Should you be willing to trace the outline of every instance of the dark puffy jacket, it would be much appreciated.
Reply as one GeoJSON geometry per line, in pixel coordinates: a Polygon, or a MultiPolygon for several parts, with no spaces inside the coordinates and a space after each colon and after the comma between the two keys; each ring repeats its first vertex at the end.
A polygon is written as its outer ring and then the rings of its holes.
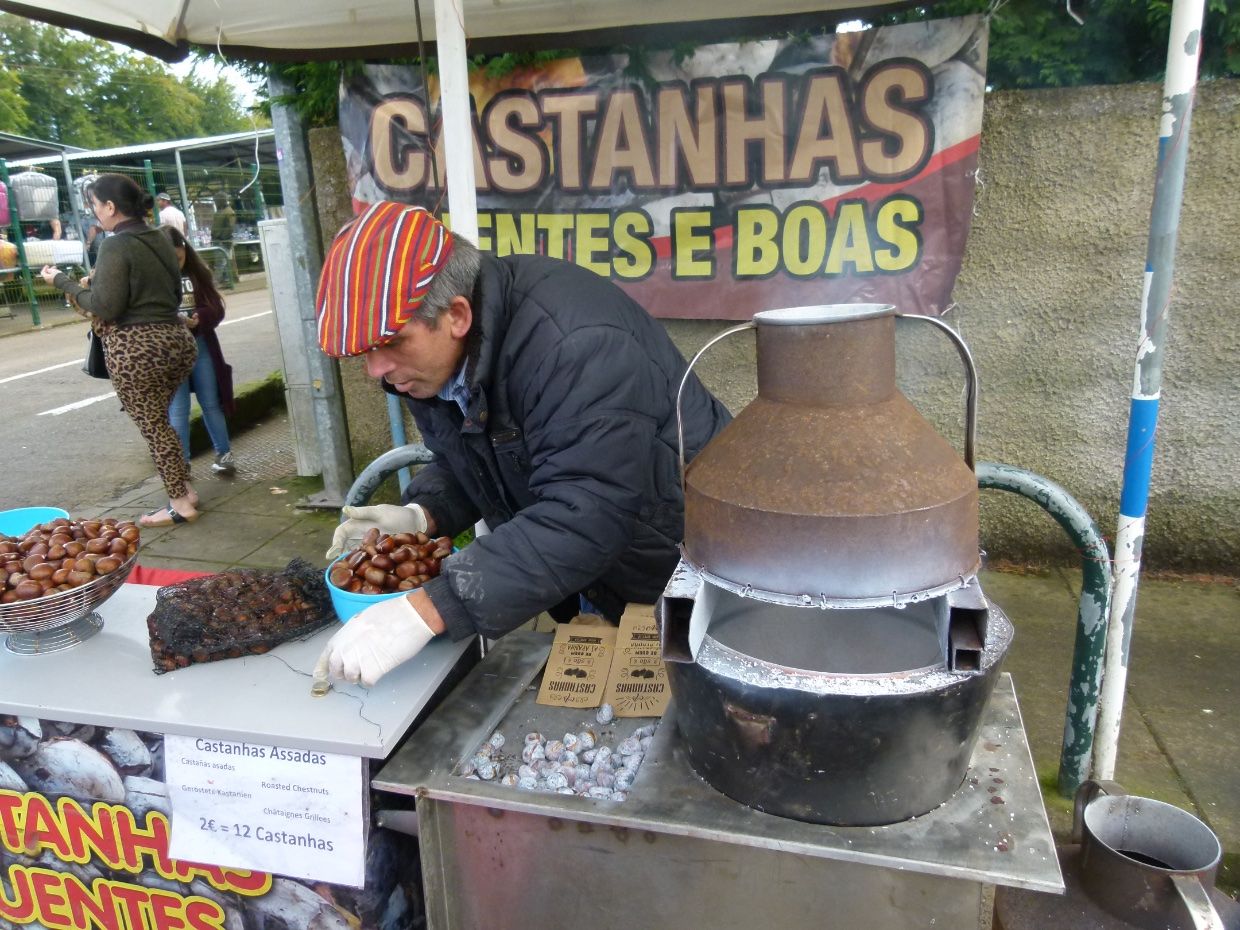
{"type": "MultiPolygon", "coordinates": [[[[431,512],[441,533],[455,535],[483,518],[492,531],[453,556],[426,589],[454,640],[477,633],[498,637],[537,614],[583,594],[608,617],[616,621],[627,602],[652,603],[676,566],[683,529],[683,498],[677,458],[676,394],[687,364],[659,324],[613,284],[570,263],[534,256],[484,257],[478,290],[474,293],[474,331],[465,374],[472,398],[464,416],[455,401],[405,399],[436,461],[416,474],[404,497],[431,512]]],[[[692,376],[682,400],[687,461],[730,420],[730,413],[692,376]]]]}

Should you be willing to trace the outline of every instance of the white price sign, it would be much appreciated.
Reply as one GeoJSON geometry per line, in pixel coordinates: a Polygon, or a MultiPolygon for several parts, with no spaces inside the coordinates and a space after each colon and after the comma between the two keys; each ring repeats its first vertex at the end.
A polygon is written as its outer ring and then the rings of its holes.
{"type": "Polygon", "coordinates": [[[363,760],[358,757],[210,738],[167,735],[165,739],[166,779],[172,807],[170,854],[174,859],[253,870],[356,887],[363,885],[365,844],[363,760]]]}

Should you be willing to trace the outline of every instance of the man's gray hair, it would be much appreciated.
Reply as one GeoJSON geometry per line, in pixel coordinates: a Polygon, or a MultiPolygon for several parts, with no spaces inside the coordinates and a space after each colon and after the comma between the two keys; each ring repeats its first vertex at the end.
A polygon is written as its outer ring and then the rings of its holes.
{"type": "Polygon", "coordinates": [[[462,237],[454,237],[452,253],[443,267],[435,275],[422,303],[415,312],[415,318],[421,319],[432,329],[436,327],[440,316],[455,297],[462,296],[471,301],[481,266],[481,254],[475,245],[462,237]]]}

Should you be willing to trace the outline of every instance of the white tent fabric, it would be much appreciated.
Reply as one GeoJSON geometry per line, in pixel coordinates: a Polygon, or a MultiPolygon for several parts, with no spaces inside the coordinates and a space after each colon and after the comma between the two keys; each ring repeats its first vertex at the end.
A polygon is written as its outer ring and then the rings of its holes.
{"type": "MultiPolygon", "coordinates": [[[[171,49],[189,43],[233,49],[284,51],[383,48],[417,42],[417,27],[413,0],[301,0],[291,3],[246,0],[2,0],[0,9],[134,45],[167,58],[171,49]],[[113,34],[102,35],[101,26],[113,34]]],[[[464,0],[460,7],[470,39],[565,33],[712,20],[777,16],[890,5],[904,0],[770,0],[758,6],[750,0],[537,0],[464,0]]],[[[423,4],[423,31],[427,42],[436,37],[430,1],[423,4]]]]}

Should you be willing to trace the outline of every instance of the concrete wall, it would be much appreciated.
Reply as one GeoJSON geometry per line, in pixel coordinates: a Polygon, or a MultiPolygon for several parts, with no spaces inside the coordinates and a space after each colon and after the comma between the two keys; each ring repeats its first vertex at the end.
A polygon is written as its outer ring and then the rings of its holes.
{"type": "MultiPolygon", "coordinates": [[[[1116,523],[1155,166],[1161,89],[1153,84],[991,94],[987,96],[975,217],[949,320],[964,334],[979,368],[981,407],[977,458],[1020,466],[1059,482],[1089,510],[1109,539],[1116,523]]],[[[1147,569],[1233,572],[1240,547],[1240,431],[1231,414],[1240,404],[1237,372],[1240,295],[1240,225],[1233,220],[1240,156],[1240,81],[1201,84],[1195,108],[1169,333],[1145,553],[1147,569]]],[[[901,385],[910,398],[958,447],[963,433],[963,376],[957,355],[943,335],[915,322],[900,324],[901,385]]],[[[1033,504],[999,491],[983,494],[983,545],[992,559],[1053,563],[1076,559],[1062,531],[1033,504]]],[[[752,337],[744,333],[720,344],[698,365],[704,379],[732,410],[739,410],[755,393],[752,337]]],[[[343,364],[355,461],[365,462],[387,442],[383,398],[353,360],[343,364]]],[[[334,130],[322,130],[311,140],[323,230],[336,230],[348,216],[339,140],[334,130]]],[[[687,357],[729,323],[670,320],[666,327],[687,357]]]]}

